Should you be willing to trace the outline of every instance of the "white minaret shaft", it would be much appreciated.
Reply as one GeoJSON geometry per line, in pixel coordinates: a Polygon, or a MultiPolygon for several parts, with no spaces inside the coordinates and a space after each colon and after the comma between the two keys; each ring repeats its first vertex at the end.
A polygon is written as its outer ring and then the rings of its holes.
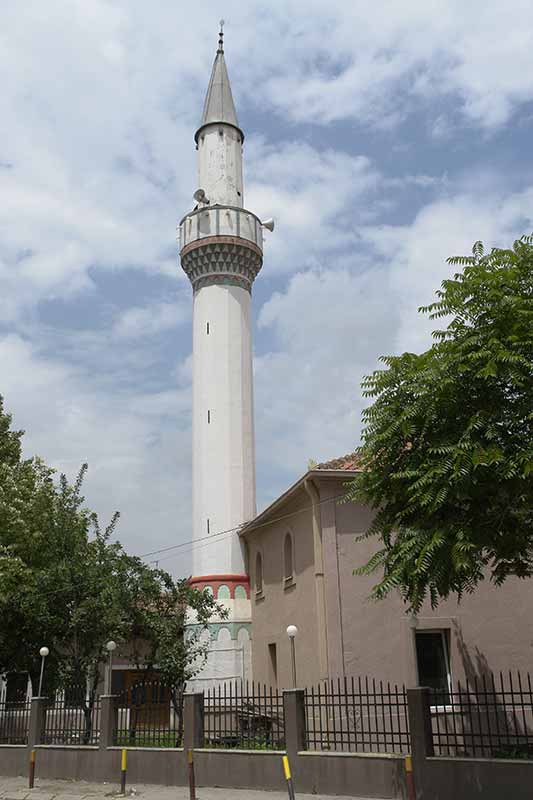
{"type": "MultiPolygon", "coordinates": [[[[255,488],[251,326],[250,293],[239,286],[213,285],[201,288],[194,297],[193,332],[193,537],[197,539],[234,528],[255,516],[255,488]]],[[[210,544],[193,550],[193,574],[243,574],[244,566],[237,532],[233,535],[217,537],[210,544]]]]}
{"type": "Polygon", "coordinates": [[[182,265],[193,287],[193,539],[202,541],[193,549],[193,575],[242,575],[244,566],[238,533],[216,537],[219,533],[236,528],[256,514],[251,321],[251,286],[262,264],[262,228],[257,216],[243,209],[242,145],[244,137],[238,125],[222,45],[220,40],[207,93],[201,125],[196,134],[198,157],[199,187],[205,193],[202,202],[180,222],[180,232],[182,265]]]}

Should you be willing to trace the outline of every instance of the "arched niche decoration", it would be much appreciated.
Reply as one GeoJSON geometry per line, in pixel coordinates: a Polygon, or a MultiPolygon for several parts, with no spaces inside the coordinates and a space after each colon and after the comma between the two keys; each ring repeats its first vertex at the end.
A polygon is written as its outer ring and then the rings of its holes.
{"type": "Polygon", "coordinates": [[[239,628],[237,635],[237,639],[239,643],[244,644],[249,643],[250,639],[250,634],[247,628],[243,626],[239,628]]]}
{"type": "Polygon", "coordinates": [[[218,632],[217,639],[218,642],[227,642],[231,641],[231,631],[226,627],[221,627],[218,632]]]}

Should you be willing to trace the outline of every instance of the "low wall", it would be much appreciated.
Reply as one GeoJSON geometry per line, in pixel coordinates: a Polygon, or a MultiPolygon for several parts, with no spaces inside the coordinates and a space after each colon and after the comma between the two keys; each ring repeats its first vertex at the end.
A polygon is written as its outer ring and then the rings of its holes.
{"type": "Polygon", "coordinates": [[[282,757],[285,751],[261,751],[229,750],[200,748],[194,750],[195,775],[197,785],[206,787],[243,788],[273,790],[280,790],[285,788],[285,784],[282,763],[282,757]]]}
{"type": "Polygon", "coordinates": [[[514,800],[531,800],[533,783],[533,761],[514,760],[432,757],[428,757],[419,762],[418,768],[417,799],[446,800],[473,800],[478,797],[487,800],[501,800],[506,797],[510,797],[514,800]]]}
{"type": "MultiPolygon", "coordinates": [[[[73,780],[83,780],[97,782],[120,782],[121,748],[108,748],[104,750],[90,747],[45,746],[36,746],[37,756],[36,774],[40,777],[73,780]]],[[[186,765],[183,749],[155,748],[127,748],[127,777],[129,785],[142,784],[185,785],[187,778],[186,765]]]]}
{"type": "Polygon", "coordinates": [[[406,789],[404,759],[400,756],[381,754],[321,752],[304,751],[299,753],[293,771],[296,785],[299,791],[320,794],[350,795],[355,792],[366,798],[376,797],[382,799],[406,797],[406,789]]]}
{"type": "MultiPolygon", "coordinates": [[[[356,793],[369,798],[404,798],[403,760],[398,757],[382,755],[302,752],[291,759],[291,766],[297,791],[314,793],[347,795],[356,793]]],[[[198,748],[193,751],[197,786],[212,787],[284,790],[286,786],[282,766],[283,751],[253,751],[198,748]]],[[[91,747],[36,746],[36,777],[40,778],[120,783],[121,748],[100,749],[91,747]]],[[[179,749],[127,748],[127,781],[129,786],[145,784],[177,786],[186,785],[188,780],[186,753],[179,749]]],[[[0,746],[0,775],[28,775],[28,750],[24,747],[0,746]]]]}
{"type": "MultiPolygon", "coordinates": [[[[382,800],[405,797],[404,763],[402,757],[366,754],[302,751],[291,758],[291,769],[296,789],[300,792],[346,795],[357,794],[369,798],[378,797],[382,800]]],[[[246,751],[198,749],[194,751],[194,756],[197,785],[228,788],[244,788],[274,790],[285,790],[286,786],[282,766],[283,751],[246,751]]]]}
{"type": "MultiPolygon", "coordinates": [[[[479,797],[485,800],[500,800],[512,791],[512,800],[530,800],[533,783],[533,761],[512,760],[433,757],[414,758],[417,800],[472,800],[479,797]]],[[[296,792],[332,795],[356,795],[383,800],[406,798],[404,758],[390,755],[302,751],[290,759],[296,792]]],[[[282,767],[282,751],[246,751],[198,748],[193,751],[197,786],[212,787],[284,790],[285,784],[282,767]]],[[[120,785],[121,748],[67,747],[42,745],[36,747],[36,778],[40,778],[102,782],[120,785]]],[[[148,784],[184,787],[188,782],[186,753],[182,749],[154,748],[127,748],[127,781],[129,786],[148,784]]],[[[28,776],[29,751],[25,746],[0,745],[0,776],[28,776]]]]}
{"type": "Polygon", "coordinates": [[[22,745],[0,745],[0,775],[12,777],[26,775],[28,774],[28,752],[26,746],[22,745]]]}
{"type": "Polygon", "coordinates": [[[513,800],[530,800],[532,795],[533,777],[533,761],[529,760],[434,756],[433,723],[431,711],[431,697],[427,688],[408,689],[409,717],[413,770],[416,793],[416,800],[474,800],[479,797],[485,800],[501,800],[505,797],[509,797],[513,800]]]}

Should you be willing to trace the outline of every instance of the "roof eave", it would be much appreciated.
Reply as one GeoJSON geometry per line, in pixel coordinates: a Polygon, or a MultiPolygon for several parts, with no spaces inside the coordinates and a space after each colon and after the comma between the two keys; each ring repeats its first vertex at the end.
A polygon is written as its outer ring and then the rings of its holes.
{"type": "Polygon", "coordinates": [[[362,469],[348,470],[330,470],[310,469],[293,484],[281,495],[277,498],[265,509],[253,519],[243,525],[239,532],[239,536],[244,536],[267,523],[268,519],[273,512],[281,506],[295,494],[298,489],[302,488],[306,480],[317,478],[340,478],[344,477],[349,480],[362,472],[362,469]]]}

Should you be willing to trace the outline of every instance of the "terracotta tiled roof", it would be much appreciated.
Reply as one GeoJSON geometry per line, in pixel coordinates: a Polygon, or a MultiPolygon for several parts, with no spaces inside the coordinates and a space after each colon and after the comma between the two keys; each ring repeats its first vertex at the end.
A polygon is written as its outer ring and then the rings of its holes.
{"type": "Polygon", "coordinates": [[[342,470],[351,471],[361,469],[361,463],[359,455],[355,451],[353,452],[332,460],[314,465],[313,469],[320,470],[342,470]]]}

